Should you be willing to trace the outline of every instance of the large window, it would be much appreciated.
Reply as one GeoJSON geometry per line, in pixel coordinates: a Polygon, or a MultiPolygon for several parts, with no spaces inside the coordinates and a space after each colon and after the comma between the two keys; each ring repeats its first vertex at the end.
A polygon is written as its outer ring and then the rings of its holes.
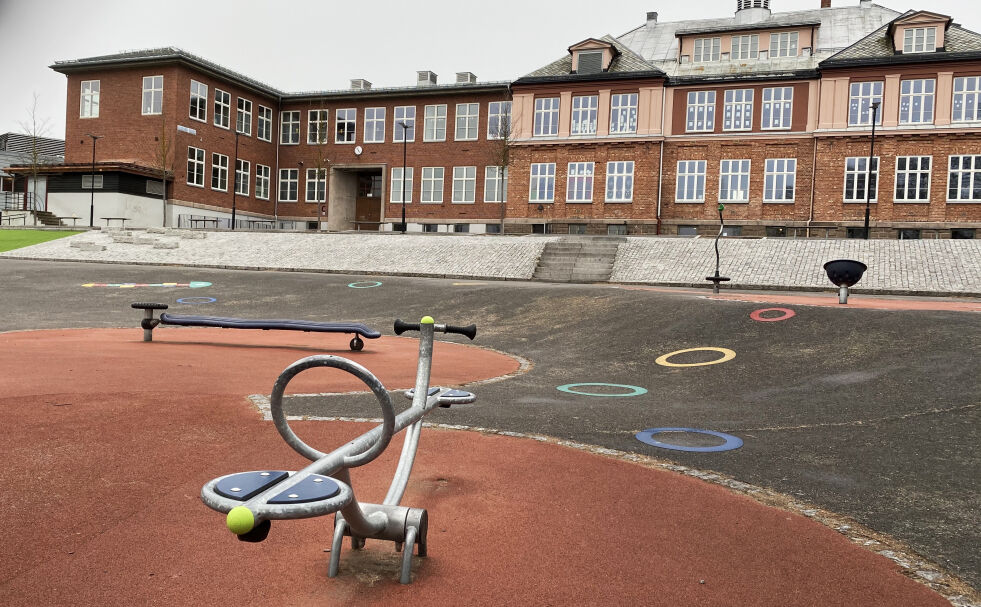
{"type": "Polygon", "coordinates": [[[498,102],[490,102],[488,106],[488,114],[487,139],[501,139],[510,136],[512,128],[511,121],[511,109],[512,103],[509,101],[502,101],[498,102]]]}
{"type": "Polygon", "coordinates": [[[479,103],[467,103],[465,104],[456,104],[455,122],[456,126],[455,131],[455,140],[461,141],[466,140],[476,140],[478,136],[479,103]]]}
{"type": "Polygon", "coordinates": [[[796,164],[796,159],[789,158],[785,159],[767,159],[764,189],[764,202],[775,202],[784,203],[793,202],[795,198],[796,164]]]}
{"type": "Polygon", "coordinates": [[[259,105],[257,128],[257,138],[264,141],[271,141],[272,135],[272,110],[273,109],[259,105]]]}
{"type": "Polygon", "coordinates": [[[339,109],[335,111],[335,143],[354,143],[356,136],[356,121],[357,111],[354,107],[353,108],[339,109]]]}
{"type": "Polygon", "coordinates": [[[279,186],[279,202],[297,202],[298,198],[298,187],[299,169],[280,169],[279,186]]]}
{"type": "Polygon", "coordinates": [[[928,27],[926,28],[907,28],[904,33],[903,53],[909,53],[932,52],[936,50],[936,27],[928,27]]]}
{"type": "Polygon", "coordinates": [[[443,203],[444,174],[444,167],[422,167],[421,203],[443,203]]]}
{"type": "MultiPolygon", "coordinates": [[[[402,203],[403,187],[403,167],[394,167],[390,169],[391,173],[390,201],[393,203],[402,203]]],[[[405,167],[405,181],[404,186],[405,198],[404,203],[411,203],[412,198],[413,178],[414,169],[411,167],[405,167]]]]}
{"type": "Polygon", "coordinates": [[[205,155],[205,150],[189,146],[187,158],[187,184],[199,187],[204,187],[205,155]]]}
{"type": "MultiPolygon", "coordinates": [[[[873,103],[882,101],[883,81],[872,81],[870,82],[855,82],[850,85],[849,120],[849,126],[870,126],[872,122],[873,103]]],[[[881,125],[883,112],[881,106],[876,113],[876,124],[881,125]]]]}
{"type": "Polygon", "coordinates": [[[326,144],[329,140],[329,112],[325,109],[319,110],[308,110],[307,144],[326,144]]]}
{"type": "Polygon", "coordinates": [[[677,169],[676,201],[681,202],[703,202],[705,199],[705,187],[706,161],[702,160],[691,160],[687,161],[679,161],[677,169]]]}
{"type": "Polygon", "coordinates": [[[485,169],[484,192],[484,202],[507,202],[508,170],[506,166],[501,172],[501,167],[495,166],[487,166],[485,169]]]}
{"type": "Polygon", "coordinates": [[[214,95],[214,116],[213,121],[216,126],[223,128],[228,129],[230,124],[230,100],[231,98],[229,93],[216,88],[214,95]]]}
{"type": "Polygon", "coordinates": [[[724,102],[724,117],[723,128],[728,131],[739,130],[750,130],[752,127],[754,94],[754,89],[737,89],[725,91],[724,102]]]}
{"type": "Polygon", "coordinates": [[[615,94],[611,95],[611,111],[610,134],[636,133],[637,129],[638,94],[634,93],[627,94],[615,94]]]}
{"type": "Polygon", "coordinates": [[[211,189],[222,191],[227,191],[228,163],[228,156],[222,154],[212,153],[212,176],[211,189]]]}
{"type": "Polygon", "coordinates": [[[243,98],[238,98],[237,101],[236,127],[236,131],[245,135],[251,136],[252,128],[252,102],[243,98]]]}
{"type": "Polygon", "coordinates": [[[425,106],[424,124],[424,141],[429,142],[445,141],[446,137],[446,127],[447,105],[442,104],[438,105],[429,105],[425,106]]]}
{"type": "Polygon", "coordinates": [[[453,167],[453,180],[452,203],[475,203],[476,166],[465,166],[463,167],[453,167]]]}
{"type": "Polygon", "coordinates": [[[552,136],[557,135],[558,131],[559,107],[560,101],[559,97],[535,98],[534,133],[535,136],[552,136]]]}
{"type": "Polygon", "coordinates": [[[763,98],[761,120],[761,129],[790,129],[792,123],[793,87],[780,87],[778,88],[767,88],[763,90],[763,98]]]}
{"type": "Polygon", "coordinates": [[[770,58],[787,57],[796,57],[798,54],[798,42],[799,36],[798,32],[787,32],[783,33],[772,33],[770,36],[770,58]]]}
{"type": "Polygon", "coordinates": [[[364,125],[364,141],[367,143],[383,143],[385,140],[385,130],[386,108],[382,107],[365,108],[364,125]]]}
{"type": "MultiPolygon", "coordinates": [[[[81,81],[80,100],[80,118],[95,118],[99,117],[100,80],[81,81]]],[[[192,93],[192,106],[193,104],[193,91],[192,93]]],[[[192,82],[192,92],[193,90],[193,80],[192,82]]]]}
{"type": "Polygon", "coordinates": [[[894,202],[929,202],[930,196],[930,182],[932,162],[932,156],[901,156],[896,159],[895,193],[894,202]]]}
{"type": "Polygon", "coordinates": [[[710,132],[714,130],[714,115],[716,99],[716,93],[713,91],[692,91],[688,93],[687,102],[687,125],[686,130],[689,132],[710,132]]]}
{"type": "Polygon", "coordinates": [[[256,198],[265,200],[269,200],[270,182],[270,167],[268,166],[256,164],[256,179],[255,186],[256,198]]]}
{"type": "Polygon", "coordinates": [[[719,202],[749,202],[749,189],[751,161],[747,159],[723,159],[720,165],[720,179],[719,202]]]}
{"type": "Polygon", "coordinates": [[[163,75],[155,76],[143,77],[142,82],[142,115],[156,115],[162,113],[163,90],[163,75]]]}
{"type": "Polygon", "coordinates": [[[606,164],[606,191],[605,202],[632,202],[634,174],[634,161],[613,161],[606,164]]]}
{"type": "Polygon", "coordinates": [[[948,201],[962,201],[977,202],[981,201],[981,155],[951,155],[949,161],[948,201]]]}
{"type": "Polygon", "coordinates": [[[594,167],[594,162],[577,162],[568,164],[568,174],[566,198],[567,202],[592,202],[594,167]]]}
{"type": "Polygon", "coordinates": [[[962,77],[954,79],[953,108],[953,122],[964,122],[981,121],[981,77],[962,77]]]}
{"type": "Polygon", "coordinates": [[[250,181],[251,173],[251,165],[250,161],[238,159],[236,161],[234,189],[237,195],[249,196],[250,181]]]}
{"type": "Polygon", "coordinates": [[[759,42],[759,34],[750,35],[732,36],[732,43],[731,58],[735,60],[741,60],[756,59],[758,56],[759,42]]]}
{"type": "Polygon", "coordinates": [[[693,61],[696,62],[720,61],[721,42],[721,38],[716,37],[714,38],[697,38],[694,42],[693,61]]]}
{"type": "Polygon", "coordinates": [[[925,124],[933,122],[934,95],[935,89],[935,79],[917,79],[915,80],[905,80],[901,81],[900,98],[900,124],[925,124]]]}
{"type": "Polygon", "coordinates": [[[208,92],[208,85],[192,80],[190,81],[190,98],[189,117],[199,121],[205,122],[207,118],[208,92]]]}
{"type": "Polygon", "coordinates": [[[319,169],[315,168],[306,168],[305,199],[306,202],[326,202],[327,170],[323,168],[319,169]]]}
{"type": "Polygon", "coordinates": [[[300,140],[300,111],[285,111],[281,113],[281,144],[299,144],[300,140]]]}
{"type": "Polygon", "coordinates": [[[572,108],[571,131],[571,135],[591,135],[596,133],[597,123],[598,96],[593,95],[591,96],[576,96],[572,97],[572,108]]]}
{"type": "Polygon", "coordinates": [[[844,202],[865,202],[867,193],[870,201],[877,201],[879,162],[877,157],[872,158],[871,169],[869,171],[869,157],[846,157],[845,162],[844,202]],[[870,187],[866,188],[867,182],[870,187]]]}
{"type": "Polygon", "coordinates": [[[555,172],[557,166],[553,163],[534,163],[530,165],[529,194],[529,202],[553,202],[554,198],[555,172]]]}
{"type": "Polygon", "coordinates": [[[398,106],[394,108],[393,133],[393,141],[401,143],[404,142],[415,142],[414,136],[416,112],[416,106],[398,106]]]}

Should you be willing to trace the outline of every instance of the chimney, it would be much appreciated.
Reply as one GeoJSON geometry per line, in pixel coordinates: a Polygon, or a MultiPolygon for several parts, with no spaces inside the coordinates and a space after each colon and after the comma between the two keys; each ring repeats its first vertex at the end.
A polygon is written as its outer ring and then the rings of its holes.
{"type": "Polygon", "coordinates": [[[831,8],[831,0],[821,0],[821,8],[831,8]]]}
{"type": "Polygon", "coordinates": [[[473,73],[469,72],[456,72],[456,84],[475,84],[477,81],[477,77],[473,73]]]}
{"type": "Polygon", "coordinates": [[[651,11],[653,12],[647,12],[646,19],[648,24],[656,24],[658,19],[658,12],[651,11]]]}
{"type": "Polygon", "coordinates": [[[737,9],[734,21],[738,24],[743,24],[758,23],[767,20],[770,16],[770,0],[737,0],[737,9]]]}
{"type": "Polygon", "coordinates": [[[358,79],[353,79],[350,81],[351,85],[351,90],[371,90],[372,83],[364,79],[358,79]]]}
{"type": "Polygon", "coordinates": [[[872,3],[871,0],[860,0],[859,4],[860,8],[866,9],[871,8],[872,3]]]}
{"type": "Polygon", "coordinates": [[[417,71],[417,87],[427,87],[436,86],[437,82],[437,74],[427,70],[422,71],[417,71]]]}

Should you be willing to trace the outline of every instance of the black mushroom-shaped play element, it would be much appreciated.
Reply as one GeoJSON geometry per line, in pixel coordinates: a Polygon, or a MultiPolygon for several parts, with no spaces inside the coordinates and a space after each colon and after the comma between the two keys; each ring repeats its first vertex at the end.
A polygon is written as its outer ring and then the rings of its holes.
{"type": "Polygon", "coordinates": [[[839,287],[839,304],[847,304],[848,288],[858,283],[862,278],[867,267],[864,263],[853,260],[840,259],[830,261],[824,264],[824,268],[830,280],[835,286],[839,287]]]}

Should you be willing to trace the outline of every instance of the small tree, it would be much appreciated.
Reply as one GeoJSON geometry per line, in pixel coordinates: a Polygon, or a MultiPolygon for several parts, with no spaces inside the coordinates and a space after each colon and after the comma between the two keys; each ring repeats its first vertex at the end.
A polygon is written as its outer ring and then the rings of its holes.
{"type": "Polygon", "coordinates": [[[504,190],[503,176],[510,164],[510,151],[514,135],[510,111],[500,117],[495,142],[491,154],[491,160],[497,168],[497,201],[501,203],[500,231],[503,235],[507,204],[505,200],[506,194],[504,190]]]}
{"type": "Polygon", "coordinates": [[[42,151],[40,141],[48,130],[48,119],[38,117],[38,105],[39,95],[35,92],[33,96],[33,101],[31,106],[27,108],[28,116],[26,120],[19,122],[20,129],[29,137],[30,145],[28,151],[24,153],[24,157],[29,167],[33,186],[31,206],[35,226],[37,223],[37,184],[40,167],[46,163],[46,159],[42,151]]]}
{"type": "MultiPolygon", "coordinates": [[[[316,144],[314,148],[315,152],[313,163],[316,170],[315,195],[318,213],[317,215],[318,219],[317,226],[318,232],[322,231],[322,216],[327,214],[321,212],[326,203],[327,199],[326,193],[328,185],[327,181],[328,175],[328,170],[331,162],[326,153],[326,145],[329,140],[329,124],[323,124],[319,119],[323,115],[318,113],[317,130],[315,138],[316,144]],[[320,200],[320,185],[321,175],[324,179],[324,199],[320,200]]],[[[321,108],[326,107],[326,99],[322,99],[320,105],[321,108]]],[[[320,112],[326,111],[321,109],[320,112]]]]}
{"type": "Polygon", "coordinates": [[[159,172],[160,176],[162,189],[161,193],[162,211],[162,226],[166,227],[167,192],[166,191],[168,176],[172,176],[175,171],[176,161],[176,157],[174,153],[174,136],[170,134],[167,127],[166,114],[162,114],[159,134],[155,137],[156,143],[154,150],[155,169],[159,172]]]}

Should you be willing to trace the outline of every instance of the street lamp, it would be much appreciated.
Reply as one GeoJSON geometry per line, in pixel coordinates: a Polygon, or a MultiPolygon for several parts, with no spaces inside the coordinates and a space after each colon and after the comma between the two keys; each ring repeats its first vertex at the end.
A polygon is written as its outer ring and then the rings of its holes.
{"type": "Polygon", "coordinates": [[[870,228],[870,207],[871,185],[870,181],[871,175],[871,167],[873,160],[874,153],[875,131],[877,116],[877,112],[880,106],[880,101],[876,101],[871,104],[872,112],[872,129],[870,151],[867,165],[866,188],[866,202],[864,222],[864,238],[869,240],[870,228]]]}
{"type": "Polygon", "coordinates": [[[90,228],[94,228],[94,190],[95,164],[96,142],[99,139],[105,137],[100,135],[85,134],[92,139],[92,173],[90,177],[90,228]]]}
{"type": "Polygon", "coordinates": [[[403,132],[403,160],[401,185],[402,189],[401,200],[401,233],[406,234],[406,213],[405,209],[406,201],[405,195],[406,173],[407,143],[407,124],[404,120],[399,122],[399,124],[402,128],[403,132]]]}

